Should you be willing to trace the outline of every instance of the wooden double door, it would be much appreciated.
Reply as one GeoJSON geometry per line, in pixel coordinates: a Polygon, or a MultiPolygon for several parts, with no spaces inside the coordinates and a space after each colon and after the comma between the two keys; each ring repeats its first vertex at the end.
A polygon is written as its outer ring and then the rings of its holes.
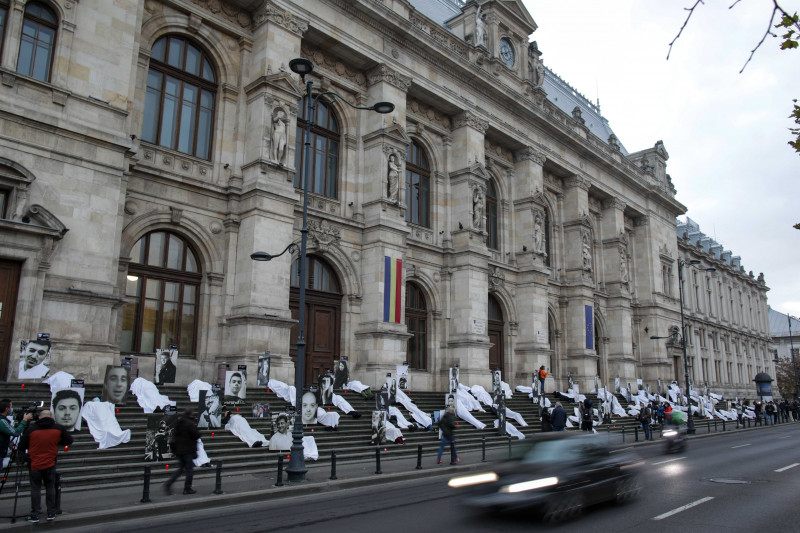
{"type": "MultiPolygon", "coordinates": [[[[0,261],[0,378],[4,381],[8,379],[8,370],[12,352],[13,330],[21,266],[19,262],[0,261]]],[[[18,351],[14,350],[14,355],[18,355],[18,351]]]]}

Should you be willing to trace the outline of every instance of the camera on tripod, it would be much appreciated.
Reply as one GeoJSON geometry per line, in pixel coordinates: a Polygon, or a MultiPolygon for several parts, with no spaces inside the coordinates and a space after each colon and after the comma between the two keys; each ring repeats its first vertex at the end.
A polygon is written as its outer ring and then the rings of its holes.
{"type": "Polygon", "coordinates": [[[44,401],[37,402],[30,402],[22,406],[19,412],[15,412],[15,419],[18,424],[28,412],[32,414],[31,422],[37,422],[39,415],[38,410],[44,406],[44,401]]]}

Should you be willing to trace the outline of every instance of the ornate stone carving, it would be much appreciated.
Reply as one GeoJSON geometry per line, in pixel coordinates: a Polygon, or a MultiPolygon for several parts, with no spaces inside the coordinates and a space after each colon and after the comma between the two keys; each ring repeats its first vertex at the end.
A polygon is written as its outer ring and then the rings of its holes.
{"type": "Polygon", "coordinates": [[[485,133],[489,126],[488,121],[483,120],[471,112],[465,111],[453,118],[453,128],[456,129],[466,126],[470,127],[482,133],[485,133]]]}
{"type": "Polygon", "coordinates": [[[593,279],[593,266],[592,247],[590,233],[586,230],[581,230],[582,254],[582,270],[586,278],[593,279]]]}
{"type": "Polygon", "coordinates": [[[353,69],[346,63],[318,48],[309,46],[304,42],[301,49],[302,56],[309,59],[318,67],[336,75],[362,87],[366,87],[366,76],[361,72],[353,69]]]}
{"type": "Polygon", "coordinates": [[[568,188],[578,187],[586,191],[588,191],[591,185],[590,179],[580,176],[576,175],[571,177],[564,180],[564,185],[568,188]]]}
{"type": "Polygon", "coordinates": [[[179,208],[170,207],[170,222],[174,225],[179,225],[181,221],[182,217],[183,210],[179,208]]]}
{"type": "Polygon", "coordinates": [[[272,119],[271,148],[271,157],[273,161],[281,165],[285,165],[286,161],[287,147],[287,129],[288,119],[286,111],[282,107],[277,107],[273,110],[272,119]]]}
{"type": "Polygon", "coordinates": [[[485,224],[485,191],[482,185],[474,185],[472,191],[472,227],[477,230],[483,231],[485,224]]]}
{"type": "Polygon", "coordinates": [[[508,161],[513,161],[513,156],[512,152],[505,147],[499,144],[492,143],[489,139],[485,139],[484,144],[485,154],[493,154],[499,157],[508,161]]]}
{"type": "Polygon", "coordinates": [[[541,52],[539,51],[537,42],[534,41],[528,44],[528,75],[530,80],[533,84],[537,88],[542,86],[545,76],[545,69],[541,59],[541,52]]]}
{"type": "Polygon", "coordinates": [[[492,266],[490,267],[488,283],[489,287],[489,291],[494,292],[504,287],[505,280],[505,276],[503,272],[496,266],[492,266]]]}
{"type": "Polygon", "coordinates": [[[546,256],[546,241],[547,237],[545,233],[544,220],[544,213],[540,211],[536,210],[534,216],[534,231],[533,236],[534,248],[534,252],[541,255],[546,256]]]}
{"type": "MultiPolygon", "coordinates": [[[[298,35],[302,36],[308,30],[308,22],[303,20],[297,19],[294,15],[275,6],[269,3],[259,12],[255,16],[255,26],[256,28],[267,22],[272,22],[298,35]]],[[[217,0],[208,0],[211,1],[219,1],[217,0]]]]}
{"type": "Polygon", "coordinates": [[[621,145],[620,147],[619,141],[616,135],[612,133],[609,137],[608,139],[608,143],[610,147],[613,151],[617,152],[621,151],[621,145]]]}
{"type": "Polygon", "coordinates": [[[623,285],[628,286],[629,282],[628,261],[627,246],[622,242],[618,247],[619,256],[620,260],[619,270],[620,274],[620,280],[623,285]]]}
{"type": "Polygon", "coordinates": [[[367,78],[367,86],[369,87],[380,82],[385,82],[405,92],[407,92],[411,85],[412,78],[405,76],[383,64],[381,64],[369,72],[367,78]]]}
{"type": "Polygon", "coordinates": [[[216,15],[220,16],[225,19],[238,25],[243,28],[249,28],[252,21],[250,14],[245,11],[232,6],[228,4],[223,0],[191,0],[192,3],[201,7],[216,15]]]}
{"type": "Polygon", "coordinates": [[[619,198],[615,197],[606,200],[603,205],[607,209],[616,209],[622,211],[624,211],[627,206],[625,202],[619,198]]]}
{"type": "Polygon", "coordinates": [[[515,152],[514,155],[514,161],[519,162],[528,160],[540,165],[544,164],[546,160],[546,156],[531,146],[528,146],[524,148],[515,152]]]}
{"type": "Polygon", "coordinates": [[[341,230],[324,219],[318,222],[313,220],[308,220],[308,229],[313,241],[315,242],[319,250],[324,251],[333,243],[338,243],[341,237],[341,230]]]}
{"type": "Polygon", "coordinates": [[[387,167],[387,183],[388,189],[386,194],[387,199],[393,202],[399,202],[399,193],[402,170],[400,159],[394,150],[388,156],[387,167]]]}

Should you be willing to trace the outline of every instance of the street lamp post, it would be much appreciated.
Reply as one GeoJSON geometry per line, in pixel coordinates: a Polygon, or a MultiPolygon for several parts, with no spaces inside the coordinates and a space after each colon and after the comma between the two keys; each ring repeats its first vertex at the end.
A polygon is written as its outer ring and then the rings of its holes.
{"type": "Polygon", "coordinates": [[[791,361],[792,359],[794,373],[796,390],[795,395],[795,399],[800,399],[800,381],[798,378],[798,369],[794,350],[793,345],[793,341],[791,329],[791,324],[792,316],[787,314],[789,330],[790,342],[790,347],[791,361]]]}
{"type": "MultiPolygon", "coordinates": [[[[301,410],[305,368],[305,339],[304,335],[305,319],[305,306],[308,262],[307,257],[307,243],[308,181],[311,170],[311,149],[310,132],[314,119],[317,101],[323,96],[329,96],[333,99],[338,99],[349,106],[361,110],[370,110],[385,114],[394,112],[394,104],[387,102],[379,102],[371,106],[355,106],[333,91],[325,91],[312,98],[313,80],[306,81],[305,76],[313,71],[313,62],[304,58],[294,58],[289,63],[290,70],[301,76],[301,80],[306,86],[307,117],[304,133],[304,161],[301,177],[301,185],[303,192],[302,223],[299,252],[300,256],[299,282],[298,339],[296,343],[297,358],[295,372],[295,385],[296,389],[295,414],[289,463],[286,472],[289,481],[304,481],[307,470],[304,458],[302,438],[303,430],[301,410]]],[[[251,260],[268,261],[283,254],[291,248],[297,249],[297,243],[291,243],[283,252],[274,256],[264,252],[251,253],[251,260]]]]}
{"type": "MultiPolygon", "coordinates": [[[[691,392],[689,376],[689,369],[686,345],[686,334],[685,329],[684,306],[683,283],[682,269],[686,265],[692,266],[700,263],[699,259],[686,261],[679,258],[678,263],[679,289],[679,296],[681,323],[681,344],[684,362],[685,379],[685,383],[687,403],[687,433],[692,434],[696,431],[693,420],[691,405],[691,392]]],[[[704,271],[711,272],[717,271],[714,267],[703,268],[704,271]]],[[[651,336],[650,339],[661,339],[668,337],[651,336]]]]}

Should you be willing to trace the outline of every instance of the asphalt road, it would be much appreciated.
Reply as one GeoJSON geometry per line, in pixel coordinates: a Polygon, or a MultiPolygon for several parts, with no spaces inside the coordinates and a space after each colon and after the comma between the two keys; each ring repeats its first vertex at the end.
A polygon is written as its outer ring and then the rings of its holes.
{"type": "MultiPolygon", "coordinates": [[[[800,453],[796,444],[800,437],[800,425],[794,424],[761,430],[690,441],[688,450],[681,455],[664,455],[661,445],[636,448],[646,463],[645,490],[634,502],[618,506],[610,504],[590,509],[573,521],[547,527],[534,521],[534,526],[553,531],[648,532],[701,531],[705,533],[767,530],[798,531],[796,503],[800,497],[800,453]]],[[[328,532],[382,532],[472,531],[503,532],[530,530],[532,519],[524,514],[493,516],[477,515],[462,507],[446,485],[448,476],[309,495],[254,504],[245,504],[210,510],[192,510],[176,515],[128,520],[100,526],[76,529],[83,532],[100,531],[151,532],[155,529],[173,532],[193,532],[212,531],[216,533],[257,531],[328,532]]]]}

